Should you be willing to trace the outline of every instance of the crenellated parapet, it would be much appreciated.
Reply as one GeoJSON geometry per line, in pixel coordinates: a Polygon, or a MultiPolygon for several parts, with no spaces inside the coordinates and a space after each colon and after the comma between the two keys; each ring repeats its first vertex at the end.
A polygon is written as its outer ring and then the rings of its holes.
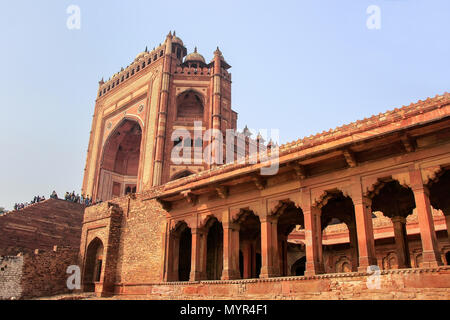
{"type": "Polygon", "coordinates": [[[115,74],[104,83],[103,78],[99,83],[98,97],[101,97],[107,94],[115,88],[119,86],[123,83],[135,77],[139,73],[160,62],[164,56],[165,44],[163,44],[149,52],[147,50],[137,55],[134,61],[128,66],[115,74]]]}

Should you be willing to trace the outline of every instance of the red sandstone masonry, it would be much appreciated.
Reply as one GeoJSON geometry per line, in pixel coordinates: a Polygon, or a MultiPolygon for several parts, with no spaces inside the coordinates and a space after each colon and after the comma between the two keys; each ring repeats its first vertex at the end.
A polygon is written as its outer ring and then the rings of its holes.
{"type": "Polygon", "coordinates": [[[212,299],[299,299],[303,300],[314,299],[400,299],[435,299],[446,300],[450,299],[450,267],[446,266],[432,269],[407,269],[382,271],[380,277],[381,284],[380,289],[367,289],[368,274],[364,273],[353,273],[321,275],[312,277],[294,277],[263,279],[256,279],[229,281],[216,281],[160,283],[141,285],[133,285],[119,284],[116,288],[116,294],[129,295],[145,295],[145,299],[203,299],[207,300],[212,299]]]}

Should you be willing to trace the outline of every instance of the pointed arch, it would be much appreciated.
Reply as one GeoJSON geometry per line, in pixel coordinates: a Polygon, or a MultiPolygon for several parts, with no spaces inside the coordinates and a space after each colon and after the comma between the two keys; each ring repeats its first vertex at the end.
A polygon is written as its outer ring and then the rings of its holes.
{"type": "Polygon", "coordinates": [[[121,196],[125,194],[125,190],[128,185],[132,190],[138,186],[137,182],[139,174],[139,166],[141,157],[142,127],[138,119],[133,119],[126,117],[119,122],[111,132],[104,143],[100,159],[100,167],[98,177],[98,186],[95,198],[105,201],[115,197],[121,196]]]}

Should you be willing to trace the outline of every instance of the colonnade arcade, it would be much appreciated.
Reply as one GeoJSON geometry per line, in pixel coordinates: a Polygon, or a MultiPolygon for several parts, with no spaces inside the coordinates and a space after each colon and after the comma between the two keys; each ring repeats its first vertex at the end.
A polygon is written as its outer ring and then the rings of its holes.
{"type": "Polygon", "coordinates": [[[443,264],[437,244],[437,239],[433,220],[431,203],[435,209],[440,209],[446,214],[447,232],[450,224],[450,203],[448,193],[450,189],[450,170],[441,169],[429,178],[424,178],[420,169],[384,176],[375,176],[368,178],[354,177],[342,182],[315,188],[305,187],[279,195],[255,199],[251,199],[246,203],[215,209],[211,212],[195,211],[191,215],[180,218],[172,217],[170,230],[166,236],[167,246],[164,281],[230,280],[235,279],[260,278],[287,276],[291,271],[287,263],[287,237],[296,226],[301,226],[305,235],[306,267],[305,275],[309,276],[324,273],[322,234],[324,229],[333,221],[338,220],[348,227],[352,271],[366,272],[368,266],[377,265],[372,217],[372,212],[379,211],[392,220],[395,244],[399,268],[411,268],[406,227],[406,219],[416,209],[422,247],[423,267],[434,267],[443,264]]]}

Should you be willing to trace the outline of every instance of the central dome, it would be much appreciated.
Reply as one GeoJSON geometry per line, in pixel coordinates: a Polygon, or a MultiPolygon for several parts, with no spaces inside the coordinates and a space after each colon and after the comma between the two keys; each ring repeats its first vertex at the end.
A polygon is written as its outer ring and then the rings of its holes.
{"type": "Polygon", "coordinates": [[[201,62],[205,64],[205,60],[203,56],[197,52],[197,48],[195,46],[194,52],[186,56],[184,62],[189,62],[187,61],[194,62],[201,62]]]}

